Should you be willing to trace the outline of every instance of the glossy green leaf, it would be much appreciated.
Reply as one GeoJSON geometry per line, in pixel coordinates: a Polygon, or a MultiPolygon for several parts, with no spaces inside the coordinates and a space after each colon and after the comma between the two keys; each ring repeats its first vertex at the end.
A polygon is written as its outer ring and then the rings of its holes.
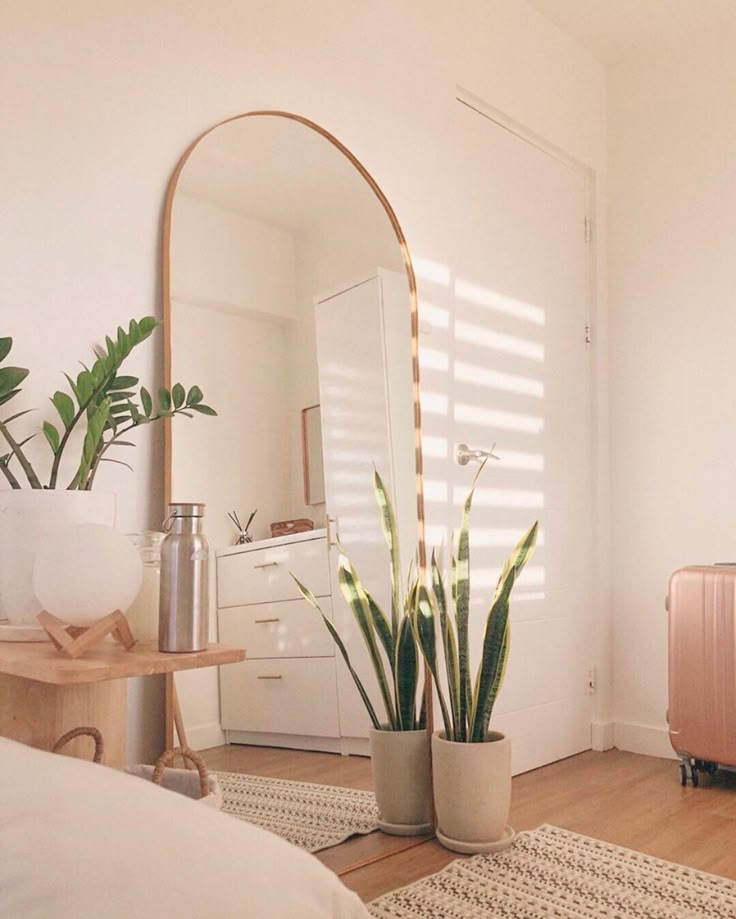
{"type": "Polygon", "coordinates": [[[75,416],[75,409],[73,401],[69,395],[61,391],[56,391],[51,400],[57,411],[65,429],[69,430],[75,416]]]}
{"type": "Polygon", "coordinates": [[[18,388],[12,389],[11,391],[0,397],[0,406],[8,402],[18,394],[21,390],[18,388]]]}
{"type": "Polygon", "coordinates": [[[150,417],[153,410],[153,401],[149,391],[145,387],[141,387],[140,392],[141,405],[146,416],[150,417]]]}
{"type": "Polygon", "coordinates": [[[60,442],[60,436],[58,431],[54,425],[47,421],[44,421],[42,427],[43,432],[50,447],[53,453],[56,454],[59,448],[60,442]]]}
{"type": "Polygon", "coordinates": [[[187,395],[186,400],[187,405],[191,407],[200,403],[203,401],[203,394],[201,390],[198,386],[194,385],[190,389],[187,395]]]}
{"type": "Polygon", "coordinates": [[[214,409],[207,405],[199,404],[195,405],[189,405],[190,410],[204,415],[211,416],[217,416],[218,413],[214,409]]]}
{"type": "Polygon", "coordinates": [[[90,372],[85,370],[78,375],[76,383],[77,395],[80,407],[86,407],[93,395],[95,390],[95,386],[94,381],[90,372]]]}
{"type": "Polygon", "coordinates": [[[102,361],[98,358],[94,363],[90,371],[95,388],[99,388],[107,376],[106,368],[102,361]]]}
{"type": "Polygon", "coordinates": [[[179,383],[175,383],[172,389],[172,397],[174,408],[178,409],[182,407],[185,401],[186,393],[184,387],[179,383]]]}
{"type": "Polygon", "coordinates": [[[26,378],[29,372],[27,369],[16,367],[2,367],[0,370],[0,397],[7,396],[12,390],[17,390],[19,386],[26,378]]]}
{"type": "Polygon", "coordinates": [[[4,360],[10,352],[12,348],[13,341],[12,337],[0,337],[0,361],[4,360]]]}
{"type": "Polygon", "coordinates": [[[143,340],[149,337],[159,323],[156,317],[148,316],[141,319],[138,324],[140,333],[143,340]]]}
{"type": "Polygon", "coordinates": [[[121,402],[111,403],[110,414],[113,415],[119,416],[123,414],[131,414],[131,403],[128,401],[121,402]]]}
{"type": "Polygon", "coordinates": [[[136,387],[139,381],[139,378],[134,376],[116,375],[107,388],[108,392],[127,390],[133,387],[136,387]]]}
{"type": "Polygon", "coordinates": [[[171,406],[171,396],[169,392],[165,387],[161,387],[158,392],[159,403],[161,407],[165,412],[170,410],[171,406]]]}

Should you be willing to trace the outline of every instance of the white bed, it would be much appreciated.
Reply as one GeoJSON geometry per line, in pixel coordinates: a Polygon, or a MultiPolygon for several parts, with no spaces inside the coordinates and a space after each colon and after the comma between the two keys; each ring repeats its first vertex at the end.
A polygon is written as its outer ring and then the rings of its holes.
{"type": "Polygon", "coordinates": [[[296,919],[319,917],[362,919],[368,915],[360,900],[314,857],[270,833],[131,776],[73,758],[45,753],[0,737],[0,914],[6,919],[186,919],[244,917],[296,919]]]}

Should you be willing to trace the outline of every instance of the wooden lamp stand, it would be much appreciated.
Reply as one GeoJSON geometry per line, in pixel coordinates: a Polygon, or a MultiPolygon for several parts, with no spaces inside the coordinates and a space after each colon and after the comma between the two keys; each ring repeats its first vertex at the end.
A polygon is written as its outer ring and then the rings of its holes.
{"type": "Polygon", "coordinates": [[[128,651],[137,643],[125,616],[119,609],[105,616],[89,627],[75,626],[65,622],[43,609],[37,616],[38,621],[60,653],[72,659],[78,658],[85,652],[98,644],[109,634],[128,651]]]}

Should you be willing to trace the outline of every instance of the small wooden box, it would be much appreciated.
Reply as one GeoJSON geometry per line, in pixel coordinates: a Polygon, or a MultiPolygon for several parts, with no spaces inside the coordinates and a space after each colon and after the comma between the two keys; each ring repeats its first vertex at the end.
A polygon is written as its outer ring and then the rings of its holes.
{"type": "Polygon", "coordinates": [[[271,523],[271,531],[272,537],[279,537],[297,533],[307,532],[314,529],[314,521],[304,518],[271,523]]]}

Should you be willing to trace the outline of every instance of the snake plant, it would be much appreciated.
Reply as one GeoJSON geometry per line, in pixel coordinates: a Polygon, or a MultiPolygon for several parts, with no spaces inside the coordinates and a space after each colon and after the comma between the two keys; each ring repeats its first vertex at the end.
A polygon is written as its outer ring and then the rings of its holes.
{"type": "MultiPolygon", "coordinates": [[[[151,316],[129,322],[127,330],[119,327],[114,338],[107,336],[105,347],[96,349],[92,367],[85,366],[75,377],[65,374],[72,395],[59,390],[50,398],[60,422],[44,421],[39,431],[18,441],[10,429],[11,423],[32,410],[21,411],[0,420],[0,434],[9,447],[8,452],[0,456],[0,473],[13,489],[20,489],[22,477],[32,489],[58,489],[62,458],[79,425],[85,428],[81,456],[74,477],[66,488],[76,490],[90,490],[102,462],[112,462],[131,467],[126,463],[106,455],[112,447],[134,446],[123,437],[139,426],[180,414],[191,417],[193,413],[213,416],[218,413],[203,402],[203,394],[197,385],[186,391],[180,382],[169,390],[162,386],[154,398],[144,386],[137,392],[138,378],[120,372],[123,363],[134,349],[150,336],[159,323],[151,316]],[[43,483],[22,447],[38,433],[42,433],[51,452],[51,467],[47,485],[43,483]]],[[[0,365],[0,407],[19,394],[21,384],[30,373],[26,368],[0,365]]],[[[12,350],[13,340],[9,337],[0,337],[0,364],[12,350]]]]}
{"type": "Polygon", "coordinates": [[[486,740],[492,710],[502,683],[508,658],[510,639],[509,611],[511,594],[516,580],[535,547],[539,522],[534,523],[507,558],[500,574],[487,617],[480,661],[474,683],[471,678],[468,629],[470,598],[470,564],[469,535],[471,506],[476,485],[485,463],[479,469],[463,507],[461,524],[451,561],[450,590],[446,589],[445,582],[434,552],[430,564],[431,590],[419,582],[414,615],[415,629],[421,649],[437,689],[446,738],[450,741],[480,743],[486,740]],[[437,648],[437,633],[441,636],[449,697],[449,708],[440,682],[437,648]]]}
{"type": "Polygon", "coordinates": [[[339,552],[338,577],[340,588],[352,612],[368,651],[385,710],[385,719],[379,718],[363,682],[351,663],[348,652],[333,622],[325,615],[313,593],[293,575],[301,594],[322,616],[324,623],[336,644],[354,681],[374,728],[407,731],[423,728],[426,722],[423,692],[421,709],[417,712],[417,695],[420,656],[414,632],[415,611],[419,595],[419,579],[412,565],[409,575],[407,588],[402,597],[398,536],[395,516],[390,497],[378,472],[374,471],[373,484],[390,561],[391,599],[391,616],[387,615],[363,585],[353,565],[343,552],[339,552]]]}

